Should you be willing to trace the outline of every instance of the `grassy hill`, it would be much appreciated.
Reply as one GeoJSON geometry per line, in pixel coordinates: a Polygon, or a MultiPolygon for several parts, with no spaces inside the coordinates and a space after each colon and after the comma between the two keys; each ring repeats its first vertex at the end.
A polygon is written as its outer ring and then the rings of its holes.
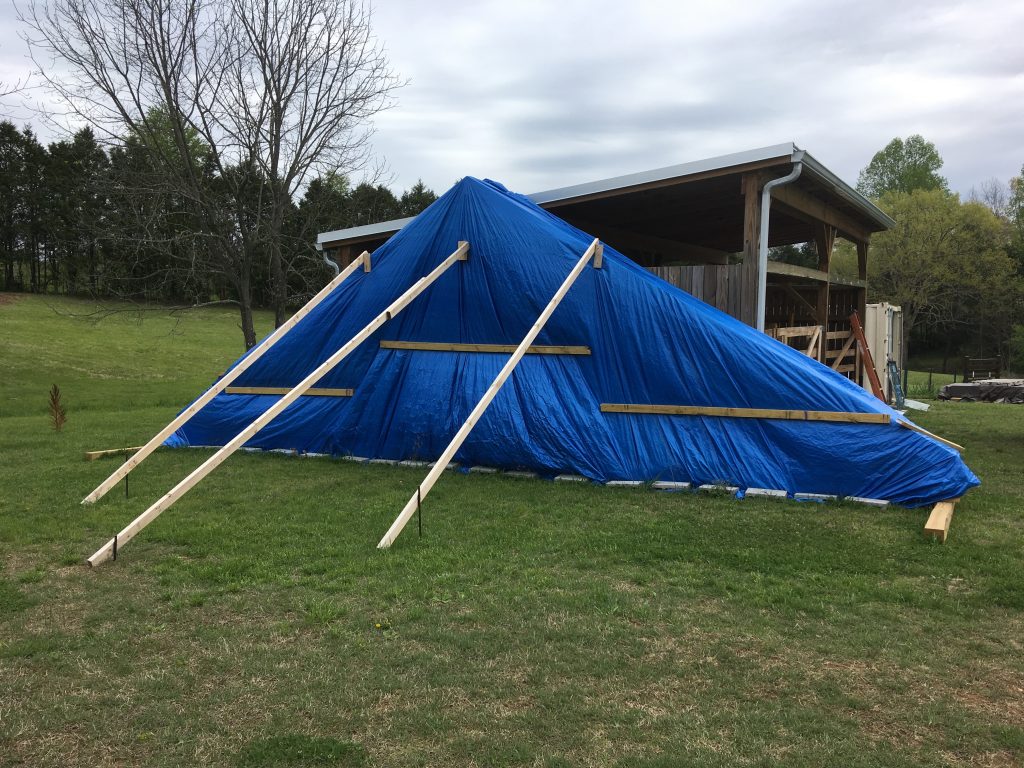
{"type": "Polygon", "coordinates": [[[422,470],[266,454],[238,454],[125,548],[117,561],[92,570],[82,560],[209,455],[202,451],[160,451],[96,506],[81,507],[78,501],[113,469],[114,461],[84,462],[82,451],[141,444],[242,351],[236,314],[227,308],[174,317],[160,311],[118,314],[96,324],[84,318],[96,309],[85,301],[0,297],[0,766],[357,765],[787,765],[1019,765],[1024,759],[1024,406],[938,403],[917,422],[960,443],[983,484],[958,506],[949,543],[937,546],[921,535],[927,511],[748,499],[447,473],[425,505],[422,539],[412,525],[389,552],[374,546],[420,479],[422,470]],[[54,382],[64,391],[69,421],[59,434],[48,425],[47,391],[54,382]]]}

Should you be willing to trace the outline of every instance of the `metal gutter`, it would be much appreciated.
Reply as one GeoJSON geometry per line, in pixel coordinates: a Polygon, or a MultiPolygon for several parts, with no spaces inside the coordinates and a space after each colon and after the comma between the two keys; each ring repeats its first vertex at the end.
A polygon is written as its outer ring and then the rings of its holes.
{"type": "Polygon", "coordinates": [[[321,248],[323,244],[345,239],[352,239],[392,233],[399,231],[416,217],[404,218],[344,229],[321,233],[317,237],[317,246],[321,248]]]}
{"type": "Polygon", "coordinates": [[[775,188],[794,182],[800,177],[803,167],[803,152],[795,152],[792,170],[788,175],[768,181],[762,188],[761,199],[760,231],[758,245],[756,322],[757,330],[763,332],[765,324],[766,294],[768,262],[768,240],[771,197],[771,191],[775,188]]]}
{"type": "Polygon", "coordinates": [[[559,188],[539,192],[528,195],[531,200],[540,205],[598,193],[612,191],[677,178],[769,160],[789,158],[798,150],[792,142],[785,143],[696,161],[559,188]]]}
{"type": "MultiPolygon", "coordinates": [[[[889,229],[897,223],[861,194],[792,142],[779,144],[716,157],[539,192],[527,195],[531,200],[541,206],[574,198],[615,191],[657,182],[778,159],[783,162],[802,163],[808,176],[829,189],[881,228],[889,229]]],[[[317,246],[336,241],[390,235],[402,229],[413,217],[321,233],[317,237],[317,246]]]]}
{"type": "Polygon", "coordinates": [[[803,163],[808,174],[827,187],[865,215],[874,220],[880,225],[887,229],[896,226],[896,222],[872,202],[847,184],[826,167],[806,152],[800,151],[803,157],[803,163]]]}

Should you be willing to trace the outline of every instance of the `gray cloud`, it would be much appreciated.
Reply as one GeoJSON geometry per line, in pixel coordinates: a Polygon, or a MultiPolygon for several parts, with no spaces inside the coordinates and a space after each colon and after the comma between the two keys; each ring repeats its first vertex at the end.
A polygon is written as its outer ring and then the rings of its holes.
{"type": "MultiPolygon", "coordinates": [[[[793,140],[852,183],[873,154],[895,136],[920,133],[937,144],[953,188],[964,192],[992,175],[1005,180],[1020,171],[1024,153],[1024,5],[1016,0],[937,1],[847,0],[777,0],[771,4],[739,0],[637,0],[632,3],[530,0],[481,0],[477,2],[377,0],[375,28],[397,71],[410,82],[398,95],[398,106],[376,118],[375,148],[389,162],[395,187],[407,187],[420,178],[440,192],[463,175],[491,176],[517,191],[529,192],[793,140]]],[[[14,35],[13,10],[0,9],[0,79],[9,79],[25,53],[14,35]]]]}

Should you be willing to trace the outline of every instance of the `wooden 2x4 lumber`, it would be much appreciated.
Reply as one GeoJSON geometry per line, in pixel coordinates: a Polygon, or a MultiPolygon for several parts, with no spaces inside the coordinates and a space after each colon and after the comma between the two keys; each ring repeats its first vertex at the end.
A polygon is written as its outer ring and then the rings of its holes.
{"type": "Polygon", "coordinates": [[[962,453],[964,450],[963,446],[943,438],[908,421],[898,421],[899,426],[914,431],[931,438],[962,453]]]}
{"type": "Polygon", "coordinates": [[[838,422],[847,423],[890,424],[890,415],[883,413],[860,413],[819,411],[699,406],[628,404],[603,403],[599,406],[602,413],[625,413],[655,415],[672,415],[781,420],[838,422]]]}
{"type": "Polygon", "coordinates": [[[432,488],[447,465],[451,461],[474,427],[491,403],[562,300],[586,266],[594,257],[600,241],[596,238],[583,254],[491,384],[417,489],[378,544],[378,548],[387,548],[393,543],[432,488]]]}
{"type": "MultiPolygon", "coordinates": [[[[853,370],[852,368],[848,369],[843,369],[843,365],[842,361],[846,358],[851,351],[856,340],[856,336],[852,332],[837,356],[834,364],[832,365],[832,369],[838,372],[846,372],[846,370],[853,370]]],[[[853,354],[856,354],[855,349],[853,354]]]]}
{"type": "Polygon", "coordinates": [[[830,225],[856,241],[866,242],[871,238],[868,229],[845,214],[795,185],[791,184],[778,187],[772,190],[772,198],[791,210],[798,217],[816,224],[820,222],[830,225]]]}
{"type": "Polygon", "coordinates": [[[938,539],[940,543],[944,543],[947,539],[955,504],[960,499],[953,499],[939,502],[934,506],[926,523],[924,530],[926,535],[930,535],[938,539]]]}
{"type": "Polygon", "coordinates": [[[365,251],[348,265],[304,306],[255,348],[233,368],[227,372],[205,392],[170,422],[87,496],[83,499],[82,504],[93,503],[99,499],[154,451],[171,435],[188,421],[266,353],[275,344],[362,265],[369,270],[369,253],[365,251]]]}
{"type": "MultiPolygon", "coordinates": [[[[402,341],[381,341],[379,346],[383,349],[392,349],[422,351],[467,352],[480,353],[497,353],[510,354],[516,351],[518,345],[506,344],[488,344],[402,341]]],[[[527,349],[525,354],[568,355],[591,355],[591,350],[588,346],[565,345],[532,345],[527,349]]]]}
{"type": "Polygon", "coordinates": [[[809,337],[820,331],[820,326],[814,325],[809,326],[800,326],[782,327],[774,329],[775,335],[779,338],[800,337],[805,336],[809,337]]]}
{"type": "Polygon", "coordinates": [[[129,541],[252,437],[334,368],[355,349],[387,322],[398,314],[454,264],[468,259],[470,244],[461,240],[456,250],[427,275],[420,278],[375,318],[291,390],[208,459],[98,550],[86,561],[93,567],[113,557],[118,547],[129,541]]]}
{"type": "Polygon", "coordinates": [[[134,453],[140,450],[142,446],[128,447],[116,449],[111,449],[92,451],[88,451],[83,454],[86,461],[93,461],[98,459],[115,455],[124,455],[128,453],[134,453]]]}
{"type": "MultiPolygon", "coordinates": [[[[252,395],[286,395],[291,391],[292,387],[227,387],[225,391],[229,394],[252,395]]],[[[302,396],[337,397],[352,397],[355,391],[350,388],[310,388],[304,392],[302,396]]]]}

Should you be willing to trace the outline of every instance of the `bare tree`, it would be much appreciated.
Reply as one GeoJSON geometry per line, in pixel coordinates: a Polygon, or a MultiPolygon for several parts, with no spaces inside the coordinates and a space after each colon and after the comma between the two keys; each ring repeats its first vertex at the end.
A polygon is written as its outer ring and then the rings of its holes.
{"type": "Polygon", "coordinates": [[[25,79],[19,79],[13,82],[0,81],[0,117],[10,118],[12,113],[8,111],[3,102],[7,98],[23,93],[29,85],[29,81],[26,77],[25,79]]]}
{"type": "MultiPolygon", "coordinates": [[[[40,76],[73,113],[116,142],[127,134],[141,142],[152,155],[160,172],[161,192],[187,202],[205,252],[236,289],[246,347],[254,345],[252,279],[257,266],[268,266],[273,279],[277,320],[282,323],[287,300],[286,267],[282,244],[286,214],[297,191],[315,174],[359,172],[369,160],[369,119],[389,104],[398,82],[370,30],[371,9],[357,0],[34,0],[22,14],[35,58],[46,55],[53,61],[36,60],[40,76]]],[[[204,263],[188,248],[190,264],[204,263]]]]}
{"type": "Polygon", "coordinates": [[[968,196],[969,201],[983,204],[999,217],[1006,218],[1009,210],[1011,191],[1009,185],[993,177],[981,183],[980,190],[972,187],[968,196]]]}

